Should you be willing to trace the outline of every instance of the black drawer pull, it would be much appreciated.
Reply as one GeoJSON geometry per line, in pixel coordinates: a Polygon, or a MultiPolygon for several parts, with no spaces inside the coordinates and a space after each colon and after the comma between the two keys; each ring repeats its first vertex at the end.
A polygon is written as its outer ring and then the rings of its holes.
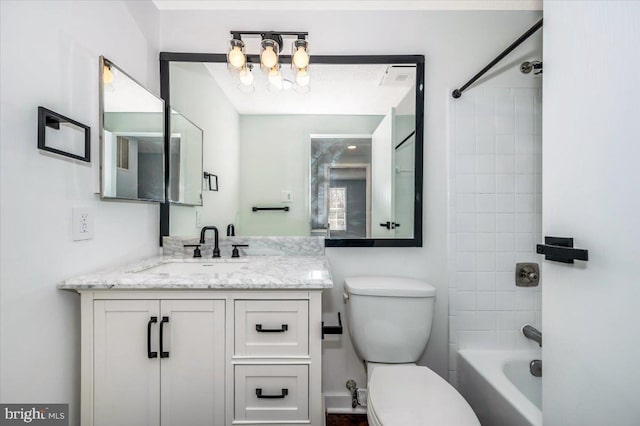
{"type": "Polygon", "coordinates": [[[288,330],[288,325],[286,324],[282,324],[280,329],[264,329],[262,328],[262,324],[256,324],[256,331],[259,332],[284,332],[288,330]]]}
{"type": "Polygon", "coordinates": [[[169,321],[169,317],[163,315],[160,325],[159,337],[160,353],[160,358],[167,358],[169,357],[169,353],[168,351],[164,351],[163,342],[163,329],[164,323],[168,323],[169,321]]]}
{"type": "Polygon", "coordinates": [[[148,358],[157,358],[158,354],[158,353],[154,351],[153,353],[151,350],[151,330],[152,324],[157,323],[157,318],[156,316],[152,316],[148,322],[147,327],[147,346],[148,358]]]}
{"type": "Polygon", "coordinates": [[[262,388],[256,388],[256,394],[257,398],[264,399],[281,399],[285,398],[288,394],[288,389],[285,388],[281,389],[281,394],[279,395],[263,395],[262,390],[262,388]]]}
{"type": "Polygon", "coordinates": [[[574,263],[574,260],[588,261],[588,250],[573,248],[573,238],[549,237],[545,237],[545,245],[538,244],[536,248],[537,253],[545,256],[545,260],[555,261],[565,263],[574,263]]]}

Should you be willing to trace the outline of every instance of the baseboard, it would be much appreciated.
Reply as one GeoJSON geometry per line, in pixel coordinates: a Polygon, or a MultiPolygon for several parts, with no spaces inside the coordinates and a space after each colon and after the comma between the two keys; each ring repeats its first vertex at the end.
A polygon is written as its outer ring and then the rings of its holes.
{"type": "Polygon", "coordinates": [[[344,391],[346,392],[328,392],[323,394],[327,414],[366,414],[366,408],[361,407],[351,408],[351,393],[344,391]]]}

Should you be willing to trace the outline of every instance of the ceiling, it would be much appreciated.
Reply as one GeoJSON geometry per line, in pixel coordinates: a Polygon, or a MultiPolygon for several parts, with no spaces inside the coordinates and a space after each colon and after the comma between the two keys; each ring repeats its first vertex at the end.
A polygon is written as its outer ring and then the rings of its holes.
{"type": "Polygon", "coordinates": [[[112,66],[111,70],[113,74],[113,81],[108,84],[104,84],[104,112],[153,112],[158,113],[163,112],[163,102],[149,91],[114,66],[112,66]]]}
{"type": "Polygon", "coordinates": [[[463,11],[467,10],[474,11],[495,11],[506,10],[537,11],[542,10],[543,0],[396,0],[390,1],[386,0],[280,0],[266,1],[244,0],[151,0],[159,10],[265,10],[269,11],[278,10],[404,10],[463,11]]]}
{"type": "MultiPolygon", "coordinates": [[[[363,115],[386,115],[391,107],[396,107],[414,87],[415,77],[415,67],[394,67],[386,64],[380,65],[339,65],[317,64],[310,66],[311,83],[309,93],[299,93],[295,89],[276,91],[270,91],[266,76],[258,67],[254,68],[255,88],[252,93],[246,93],[241,90],[237,78],[229,72],[226,63],[210,63],[205,66],[225,94],[240,114],[340,114],[363,115]],[[395,78],[402,81],[396,83],[395,78]]],[[[284,78],[293,80],[293,73],[288,65],[282,63],[281,70],[284,78]]]]}

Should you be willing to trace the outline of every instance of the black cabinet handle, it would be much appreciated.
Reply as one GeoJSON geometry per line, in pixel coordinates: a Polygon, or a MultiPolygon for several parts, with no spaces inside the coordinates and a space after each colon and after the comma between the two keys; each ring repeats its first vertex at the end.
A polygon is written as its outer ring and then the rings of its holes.
{"type": "Polygon", "coordinates": [[[288,325],[286,324],[282,324],[280,329],[264,329],[262,328],[262,324],[256,324],[256,331],[259,332],[284,332],[288,330],[288,325]]]}
{"type": "Polygon", "coordinates": [[[147,346],[148,358],[157,358],[158,355],[156,351],[152,352],[151,349],[151,330],[152,324],[157,323],[157,318],[156,316],[152,316],[148,322],[147,327],[147,346]]]}
{"type": "Polygon", "coordinates": [[[536,248],[537,253],[540,254],[545,255],[545,260],[555,261],[565,263],[574,263],[574,260],[588,261],[588,250],[573,248],[573,238],[551,237],[545,236],[545,245],[538,244],[536,248]]]}
{"type": "Polygon", "coordinates": [[[281,399],[285,398],[288,394],[288,389],[285,388],[281,389],[281,394],[279,395],[263,395],[262,393],[262,389],[260,388],[256,388],[256,394],[257,398],[264,399],[281,399]]]}
{"type": "Polygon", "coordinates": [[[163,329],[164,323],[168,323],[169,321],[169,317],[165,316],[163,316],[161,321],[160,323],[159,338],[160,354],[160,358],[167,358],[169,357],[169,353],[168,351],[164,351],[163,344],[163,329]]]}

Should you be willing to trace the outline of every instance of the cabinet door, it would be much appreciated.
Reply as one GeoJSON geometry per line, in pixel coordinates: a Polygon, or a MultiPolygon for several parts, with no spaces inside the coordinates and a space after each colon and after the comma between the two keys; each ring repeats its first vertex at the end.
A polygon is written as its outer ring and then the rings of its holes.
{"type": "Polygon", "coordinates": [[[151,300],[96,300],[94,304],[94,426],[158,426],[160,418],[160,365],[159,358],[149,358],[147,343],[148,331],[152,337],[151,344],[152,351],[157,351],[157,337],[159,317],[159,302],[151,300]],[[155,316],[158,322],[149,322],[155,316]]]}
{"type": "Polygon", "coordinates": [[[161,426],[215,426],[224,424],[225,390],[224,382],[225,376],[225,302],[221,300],[162,300],[160,321],[166,317],[168,321],[163,324],[163,350],[168,353],[161,359],[161,426]]]}

